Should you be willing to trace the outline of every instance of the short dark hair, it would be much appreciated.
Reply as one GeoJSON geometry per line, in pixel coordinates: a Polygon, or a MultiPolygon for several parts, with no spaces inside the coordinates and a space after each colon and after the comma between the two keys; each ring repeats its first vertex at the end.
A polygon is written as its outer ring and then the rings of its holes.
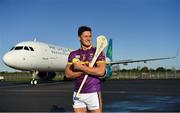
{"type": "Polygon", "coordinates": [[[81,36],[84,31],[90,31],[91,33],[91,28],[86,26],[80,26],[78,30],[78,36],[81,36]]]}

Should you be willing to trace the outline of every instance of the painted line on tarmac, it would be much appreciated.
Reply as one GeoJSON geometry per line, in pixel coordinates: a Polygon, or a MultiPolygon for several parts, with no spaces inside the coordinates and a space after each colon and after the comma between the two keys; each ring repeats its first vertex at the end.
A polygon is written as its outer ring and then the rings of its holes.
{"type": "Polygon", "coordinates": [[[31,86],[31,84],[22,84],[14,85],[8,84],[8,86],[0,86],[0,89],[5,89],[12,88],[16,88],[27,87],[35,87],[42,86],[51,85],[65,83],[63,82],[54,82],[52,83],[40,83],[34,86],[33,85],[31,86]]]}
{"type": "Polygon", "coordinates": [[[72,93],[74,91],[70,90],[39,90],[35,89],[37,90],[4,90],[4,92],[8,92],[12,93],[14,92],[17,93],[15,92],[22,93],[70,93],[71,92],[72,93]]]}
{"type": "Polygon", "coordinates": [[[103,93],[116,94],[125,94],[129,92],[125,91],[102,91],[103,93]]]}
{"type": "Polygon", "coordinates": [[[165,95],[174,96],[172,95],[176,96],[174,95],[179,96],[180,96],[180,93],[172,92],[163,92],[159,91],[161,92],[157,91],[109,91],[105,90],[107,91],[102,91],[102,93],[107,94],[135,94],[140,95],[138,94],[143,95],[165,95]]]}

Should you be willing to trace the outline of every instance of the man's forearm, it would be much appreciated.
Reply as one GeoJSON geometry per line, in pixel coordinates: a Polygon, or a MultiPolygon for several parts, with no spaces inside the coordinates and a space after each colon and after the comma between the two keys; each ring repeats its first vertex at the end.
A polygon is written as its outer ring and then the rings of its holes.
{"type": "Polygon", "coordinates": [[[105,67],[91,67],[84,65],[81,66],[81,71],[82,71],[88,74],[99,76],[103,76],[105,72],[105,67]]]}
{"type": "Polygon", "coordinates": [[[81,75],[82,74],[84,73],[81,71],[77,71],[75,72],[68,68],[65,70],[66,77],[69,78],[75,78],[81,75]]]}

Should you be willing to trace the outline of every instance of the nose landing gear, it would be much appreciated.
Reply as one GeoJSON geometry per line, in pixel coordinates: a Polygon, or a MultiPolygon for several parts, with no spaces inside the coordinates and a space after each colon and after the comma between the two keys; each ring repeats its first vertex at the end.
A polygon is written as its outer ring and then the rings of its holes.
{"type": "Polygon", "coordinates": [[[38,83],[36,79],[38,72],[39,71],[33,71],[32,74],[32,80],[30,82],[31,85],[37,85],[37,83],[38,83]]]}

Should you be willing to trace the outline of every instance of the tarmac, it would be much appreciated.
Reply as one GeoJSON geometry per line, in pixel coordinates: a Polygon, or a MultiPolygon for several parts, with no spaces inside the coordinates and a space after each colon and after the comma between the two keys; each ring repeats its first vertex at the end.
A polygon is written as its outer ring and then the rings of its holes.
{"type": "MultiPolygon", "coordinates": [[[[180,112],[180,80],[172,80],[108,80],[101,83],[102,89],[103,112],[180,112]]],[[[44,82],[40,83],[35,86],[32,86],[28,83],[6,82],[0,82],[0,112],[73,112],[72,105],[73,81],[56,81],[52,82],[44,82]]]]}

